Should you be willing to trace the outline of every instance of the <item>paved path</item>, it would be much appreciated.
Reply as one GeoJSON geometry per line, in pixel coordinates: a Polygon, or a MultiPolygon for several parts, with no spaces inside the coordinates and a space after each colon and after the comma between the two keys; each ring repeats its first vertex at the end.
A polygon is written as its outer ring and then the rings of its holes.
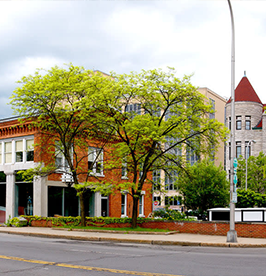
{"type": "Polygon", "coordinates": [[[21,235],[34,236],[53,238],[59,238],[89,241],[107,241],[129,243],[157,244],[166,245],[200,246],[227,247],[266,247],[266,239],[248,238],[238,238],[238,243],[226,243],[226,236],[213,236],[193,234],[175,233],[151,233],[147,234],[141,233],[120,233],[112,231],[108,232],[92,231],[70,231],[66,229],[51,228],[45,227],[0,227],[0,233],[4,233],[21,235]]]}

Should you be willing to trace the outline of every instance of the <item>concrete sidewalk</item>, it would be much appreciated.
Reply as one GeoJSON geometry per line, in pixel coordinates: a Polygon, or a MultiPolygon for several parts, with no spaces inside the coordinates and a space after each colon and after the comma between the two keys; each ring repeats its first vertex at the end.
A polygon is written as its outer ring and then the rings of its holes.
{"type": "Polygon", "coordinates": [[[248,238],[238,238],[238,243],[226,243],[226,236],[213,236],[193,234],[175,233],[163,233],[159,232],[153,233],[131,233],[108,231],[92,231],[76,230],[70,231],[66,229],[59,228],[37,227],[0,227],[0,233],[42,237],[55,238],[89,241],[107,241],[119,243],[137,243],[146,244],[169,245],[192,246],[200,246],[223,247],[266,247],[266,239],[248,238]]]}

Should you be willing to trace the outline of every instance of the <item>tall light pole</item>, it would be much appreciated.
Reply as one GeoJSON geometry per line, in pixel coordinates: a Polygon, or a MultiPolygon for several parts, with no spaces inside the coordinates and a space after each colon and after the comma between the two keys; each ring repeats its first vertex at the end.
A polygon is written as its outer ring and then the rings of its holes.
{"type": "Polygon", "coordinates": [[[230,0],[228,0],[228,5],[229,5],[231,21],[232,33],[231,57],[231,140],[231,147],[230,180],[230,229],[227,233],[227,242],[237,242],[237,233],[235,230],[235,204],[233,200],[234,186],[234,164],[233,162],[235,158],[235,39],[234,20],[233,13],[230,0]]]}
{"type": "Polygon", "coordinates": [[[245,186],[245,190],[247,190],[247,178],[248,170],[247,172],[248,164],[247,166],[248,156],[248,149],[251,145],[252,142],[255,143],[257,142],[254,140],[250,140],[247,145],[246,150],[246,177],[245,186]]]}

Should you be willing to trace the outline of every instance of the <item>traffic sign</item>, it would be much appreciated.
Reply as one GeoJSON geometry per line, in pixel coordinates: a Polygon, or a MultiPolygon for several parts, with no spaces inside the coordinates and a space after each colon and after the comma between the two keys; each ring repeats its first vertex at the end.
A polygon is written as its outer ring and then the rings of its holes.
{"type": "Polygon", "coordinates": [[[158,201],[154,201],[154,206],[158,206],[159,202],[158,201]]]}
{"type": "Polygon", "coordinates": [[[238,163],[237,158],[234,158],[233,163],[234,168],[237,168],[238,163]]]}
{"type": "Polygon", "coordinates": [[[237,179],[238,181],[237,177],[237,173],[236,175],[235,173],[233,181],[235,185],[236,183],[237,185],[237,179]]]}
{"type": "Polygon", "coordinates": [[[230,202],[234,203],[237,203],[237,192],[233,192],[232,195],[232,201],[230,202]]]}

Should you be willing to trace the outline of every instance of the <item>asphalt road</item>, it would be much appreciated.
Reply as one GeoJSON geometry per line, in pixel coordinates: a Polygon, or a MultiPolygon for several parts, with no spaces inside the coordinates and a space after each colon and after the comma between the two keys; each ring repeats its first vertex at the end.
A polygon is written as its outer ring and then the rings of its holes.
{"type": "Polygon", "coordinates": [[[168,274],[173,275],[196,276],[232,276],[261,276],[266,275],[266,248],[226,248],[165,246],[133,244],[116,244],[104,242],[94,242],[41,238],[3,234],[0,234],[0,275],[14,276],[27,275],[41,276],[54,275],[58,276],[62,275],[66,276],[71,275],[109,276],[122,275],[143,275],[147,276],[168,274]]]}

